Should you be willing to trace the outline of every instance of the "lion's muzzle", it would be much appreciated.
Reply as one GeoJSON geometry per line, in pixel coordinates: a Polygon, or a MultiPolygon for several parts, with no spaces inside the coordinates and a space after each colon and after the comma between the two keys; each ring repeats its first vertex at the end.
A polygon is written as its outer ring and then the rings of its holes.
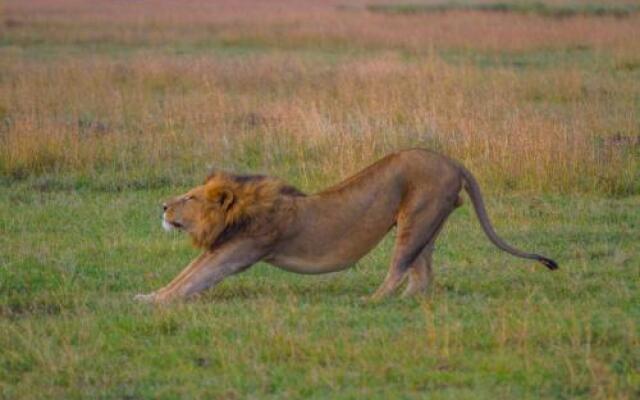
{"type": "Polygon", "coordinates": [[[162,226],[164,230],[168,232],[174,229],[173,225],[168,222],[164,217],[162,220],[162,226]]]}
{"type": "Polygon", "coordinates": [[[168,232],[173,230],[176,229],[182,229],[183,225],[180,223],[173,221],[168,220],[166,216],[166,213],[163,213],[162,226],[164,230],[168,232]]]}

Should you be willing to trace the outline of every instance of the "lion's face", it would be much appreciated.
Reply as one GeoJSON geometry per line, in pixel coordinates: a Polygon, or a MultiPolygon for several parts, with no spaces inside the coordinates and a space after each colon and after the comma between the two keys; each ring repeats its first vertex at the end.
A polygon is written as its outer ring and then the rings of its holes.
{"type": "Polygon", "coordinates": [[[169,200],[163,204],[164,211],[162,225],[165,230],[179,229],[188,233],[192,236],[196,245],[201,246],[212,243],[225,228],[226,214],[232,202],[234,197],[232,192],[218,185],[209,184],[199,186],[178,197],[169,200]]]}
{"type": "Polygon", "coordinates": [[[201,187],[197,187],[182,195],[169,200],[163,204],[164,211],[162,225],[165,230],[169,231],[175,229],[190,231],[198,221],[206,218],[206,213],[209,206],[205,201],[201,187]]]}

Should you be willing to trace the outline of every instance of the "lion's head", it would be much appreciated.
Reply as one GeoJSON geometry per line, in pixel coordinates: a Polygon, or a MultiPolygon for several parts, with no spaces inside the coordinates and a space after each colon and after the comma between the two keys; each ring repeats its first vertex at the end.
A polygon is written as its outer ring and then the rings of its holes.
{"type": "Polygon", "coordinates": [[[298,190],[277,179],[258,175],[248,176],[242,176],[230,174],[223,172],[215,172],[208,176],[203,185],[198,186],[179,196],[169,200],[162,205],[164,210],[162,225],[165,230],[180,229],[190,234],[196,246],[206,248],[213,246],[231,232],[235,232],[256,218],[273,210],[280,196],[289,195],[303,195],[298,190]]]}

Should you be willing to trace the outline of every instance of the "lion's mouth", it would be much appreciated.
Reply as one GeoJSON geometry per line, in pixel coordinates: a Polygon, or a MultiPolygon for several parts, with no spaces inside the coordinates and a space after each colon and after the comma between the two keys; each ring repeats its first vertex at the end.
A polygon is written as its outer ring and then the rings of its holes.
{"type": "Polygon", "coordinates": [[[184,225],[178,222],[174,221],[170,221],[164,218],[163,218],[162,222],[162,226],[166,231],[170,231],[174,229],[183,229],[184,225]]]}

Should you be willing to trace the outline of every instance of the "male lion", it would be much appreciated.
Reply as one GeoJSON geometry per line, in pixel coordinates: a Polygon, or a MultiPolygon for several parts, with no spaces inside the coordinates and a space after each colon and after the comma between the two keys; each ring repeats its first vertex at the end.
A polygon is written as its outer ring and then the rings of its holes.
{"type": "Polygon", "coordinates": [[[340,184],[313,195],[307,195],[278,179],[272,177],[235,175],[222,172],[213,172],[203,184],[164,204],[163,225],[165,229],[180,229],[190,234],[195,245],[203,249],[203,253],[193,261],[168,285],[152,293],[135,296],[137,300],[159,303],[192,296],[216,284],[226,277],[246,269],[258,261],[263,261],[288,271],[305,274],[322,274],[346,269],[366,254],[395,226],[397,230],[395,250],[386,279],[372,296],[373,301],[391,294],[408,275],[408,285],[403,295],[408,296],[425,291],[432,278],[431,259],[435,240],[449,214],[463,203],[459,193],[463,186],[468,193],[484,232],[497,247],[515,256],[539,261],[552,271],[558,264],[549,258],[515,249],[497,236],[489,221],[477,181],[470,172],[458,163],[441,155],[421,149],[413,149],[389,155],[340,184]]]}

